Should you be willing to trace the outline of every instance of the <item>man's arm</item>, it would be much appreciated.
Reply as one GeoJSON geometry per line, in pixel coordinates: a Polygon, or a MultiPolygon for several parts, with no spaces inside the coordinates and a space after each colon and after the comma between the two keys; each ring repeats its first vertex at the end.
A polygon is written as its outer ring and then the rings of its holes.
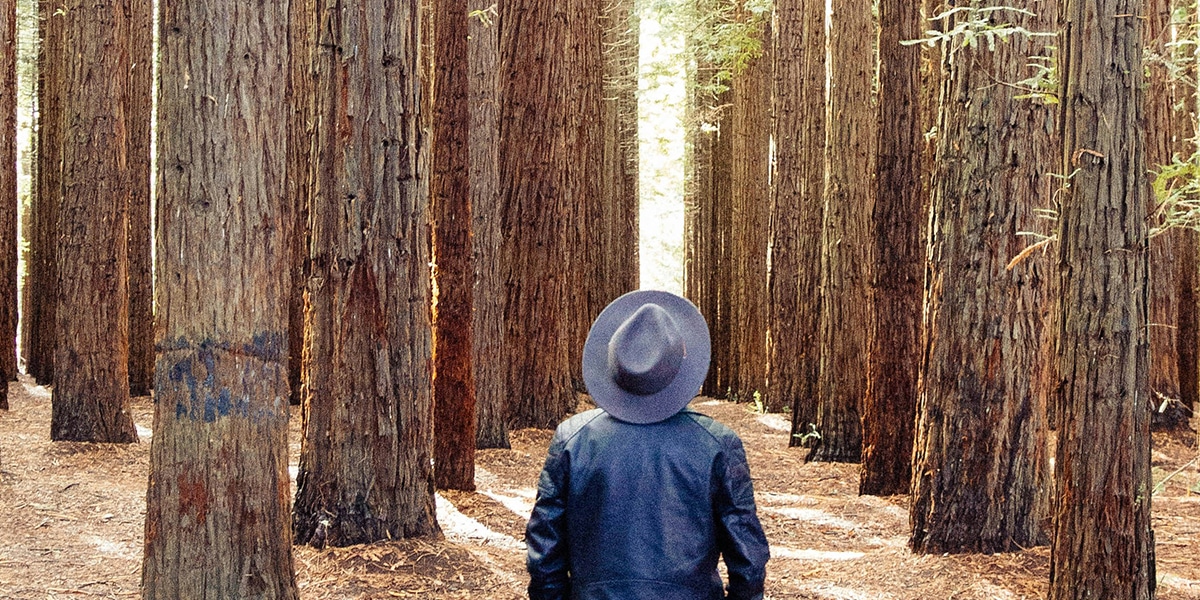
{"type": "Polygon", "coordinates": [[[561,428],[552,441],[544,467],[539,478],[537,498],[526,530],[527,558],[527,569],[531,577],[528,592],[531,600],[562,600],[570,597],[569,557],[566,514],[568,486],[569,458],[564,450],[565,442],[560,438],[561,428]]]}
{"type": "Polygon", "coordinates": [[[730,600],[758,600],[762,598],[765,580],[765,567],[769,557],[768,543],[757,515],[749,468],[741,441],[733,435],[725,444],[725,452],[719,460],[717,475],[721,478],[717,500],[718,544],[728,569],[729,581],[726,597],[730,600]]]}

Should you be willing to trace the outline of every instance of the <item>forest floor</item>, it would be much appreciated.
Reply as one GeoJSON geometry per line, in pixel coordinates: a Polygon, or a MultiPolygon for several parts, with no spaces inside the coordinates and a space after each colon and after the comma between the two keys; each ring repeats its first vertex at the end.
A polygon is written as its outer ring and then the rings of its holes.
{"type": "MultiPolygon", "coordinates": [[[[1047,589],[1049,549],[1042,547],[1009,554],[917,556],[907,551],[907,497],[859,497],[856,465],[804,463],[805,450],[787,448],[787,421],[779,415],[758,415],[746,406],[700,399],[692,406],[731,426],[745,441],[755,483],[759,512],[772,548],[767,585],[767,598],[861,600],[1010,600],[1043,598],[1047,589]]],[[[0,417],[0,599],[138,598],[152,408],[149,398],[135,398],[132,409],[143,443],[125,446],[49,442],[50,391],[25,379],[10,386],[10,411],[0,417]]],[[[551,431],[523,430],[512,434],[512,449],[479,452],[476,492],[440,492],[437,509],[445,538],[401,541],[321,551],[302,546],[294,550],[301,599],[483,598],[504,600],[525,598],[523,531],[551,431]]],[[[1200,476],[1194,435],[1155,434],[1153,460],[1155,482],[1166,481],[1152,503],[1157,546],[1158,598],[1163,600],[1200,599],[1200,476]]],[[[292,421],[291,442],[293,474],[299,451],[299,413],[292,421]]]]}

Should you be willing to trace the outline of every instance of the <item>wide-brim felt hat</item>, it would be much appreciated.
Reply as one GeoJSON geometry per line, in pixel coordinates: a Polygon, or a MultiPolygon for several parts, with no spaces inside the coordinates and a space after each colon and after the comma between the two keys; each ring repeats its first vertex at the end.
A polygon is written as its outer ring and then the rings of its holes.
{"type": "Polygon", "coordinates": [[[584,347],[582,366],[585,385],[594,402],[617,419],[636,424],[649,424],[665,420],[680,411],[697,395],[708,371],[711,353],[710,336],[706,321],[694,304],[679,296],[665,291],[642,290],[624,294],[609,304],[593,323],[584,347]]]}

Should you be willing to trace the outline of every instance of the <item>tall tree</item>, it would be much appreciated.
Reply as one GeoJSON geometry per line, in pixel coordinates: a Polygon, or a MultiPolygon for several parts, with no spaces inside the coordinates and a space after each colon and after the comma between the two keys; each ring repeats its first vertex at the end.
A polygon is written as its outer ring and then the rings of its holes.
{"type": "Polygon", "coordinates": [[[17,197],[16,134],[17,85],[16,80],[17,47],[16,28],[16,0],[8,0],[0,4],[0,410],[8,410],[7,390],[9,381],[15,380],[17,375],[16,349],[17,319],[17,226],[19,202],[17,197]]]}
{"type": "Polygon", "coordinates": [[[771,265],[768,281],[770,301],[767,380],[768,398],[792,408],[792,429],[788,444],[795,447],[805,442],[803,435],[816,425],[817,342],[820,307],[820,233],[824,210],[825,73],[826,68],[823,0],[776,0],[774,118],[775,165],[770,227],[771,243],[771,265]]]}
{"type": "Polygon", "coordinates": [[[289,250],[292,287],[288,296],[288,336],[289,340],[288,377],[291,404],[300,405],[302,397],[302,373],[305,342],[305,296],[309,280],[307,266],[309,247],[309,206],[313,177],[311,165],[313,158],[314,108],[312,104],[315,79],[313,68],[313,54],[316,44],[315,33],[317,5],[315,0],[290,0],[289,5],[289,49],[288,108],[287,185],[289,217],[293,227],[289,250]]]}
{"type": "MultiPolygon", "coordinates": [[[[1038,544],[1046,538],[1041,528],[1046,458],[1046,390],[1040,373],[1045,363],[1042,310],[1049,300],[1043,263],[1036,260],[1013,261],[1030,243],[1022,232],[1039,230],[1035,210],[1048,200],[1056,147],[1053,106],[1020,97],[1015,87],[993,85],[994,81],[1017,81],[1052,42],[1046,38],[1018,35],[993,49],[984,44],[949,44],[945,60],[937,158],[934,179],[925,306],[924,346],[913,469],[911,518],[913,550],[924,553],[1009,551],[1038,544]]],[[[1056,1],[1029,0],[1000,18],[1033,32],[1052,31],[1057,19],[1056,1]]],[[[947,18],[947,30],[978,16],[971,9],[947,18]]]]}
{"type": "Polygon", "coordinates": [[[873,317],[870,296],[872,251],[870,221],[875,200],[873,179],[862,174],[874,173],[877,141],[872,89],[875,76],[872,45],[864,42],[876,36],[871,4],[855,0],[834,0],[831,6],[828,49],[829,90],[826,117],[828,125],[825,147],[825,210],[822,234],[822,291],[819,342],[818,410],[816,428],[820,436],[810,458],[821,461],[858,462],[861,454],[861,430],[859,406],[866,391],[868,335],[873,317]]]}
{"type": "Polygon", "coordinates": [[[471,231],[469,124],[468,19],[468,0],[438,0],[434,5],[433,26],[433,94],[431,191],[435,223],[433,231],[436,293],[433,324],[434,328],[435,481],[438,488],[473,490],[476,429],[475,385],[473,378],[473,298],[474,270],[471,231]]]}
{"type": "Polygon", "coordinates": [[[290,227],[285,206],[286,110],[285,87],[263,83],[287,81],[287,2],[231,0],[182,0],[160,4],[161,58],[157,152],[160,182],[156,201],[156,369],[154,434],[151,450],[142,587],[145,600],[252,598],[296,600],[289,515],[287,344],[288,242],[290,227]]]}
{"type": "Polygon", "coordinates": [[[471,17],[468,26],[469,102],[470,194],[475,280],[472,296],[474,308],[472,328],[473,351],[472,360],[476,399],[476,447],[481,448],[509,448],[505,362],[493,359],[503,353],[504,306],[505,302],[500,248],[501,238],[499,180],[499,78],[499,16],[492,0],[468,0],[471,17]]]}
{"type": "Polygon", "coordinates": [[[58,279],[57,266],[57,230],[59,206],[62,198],[62,91],[65,69],[64,13],[61,0],[39,0],[39,26],[41,38],[38,78],[37,176],[31,209],[30,258],[26,288],[29,292],[28,301],[24,303],[25,317],[28,327],[22,338],[27,371],[40,385],[53,383],[58,279]]]}
{"type": "MultiPolygon", "coordinates": [[[[767,310],[767,247],[770,213],[770,157],[772,66],[770,49],[771,32],[768,22],[747,10],[744,3],[739,8],[738,19],[749,26],[751,33],[764,49],[733,81],[730,114],[731,140],[731,207],[733,212],[729,242],[731,269],[728,274],[731,285],[730,308],[732,367],[731,386],[735,396],[742,401],[752,401],[755,393],[765,393],[767,310]]],[[[781,410],[782,406],[768,400],[773,410],[781,410]]]]}
{"type": "Polygon", "coordinates": [[[499,175],[500,179],[503,266],[506,292],[505,335],[511,424],[516,427],[552,427],[576,408],[572,358],[579,353],[577,311],[586,306],[587,291],[580,273],[583,262],[577,252],[581,241],[579,215],[599,199],[599,89],[589,78],[600,73],[598,19],[590,5],[564,9],[553,0],[513,0],[499,4],[501,80],[499,175]]]}
{"type": "Polygon", "coordinates": [[[598,252],[593,268],[591,281],[593,287],[588,325],[609,302],[639,285],[639,204],[638,81],[640,20],[635,0],[606,0],[600,17],[603,30],[603,94],[602,115],[604,131],[602,191],[600,243],[593,245],[598,252]]]}
{"type": "Polygon", "coordinates": [[[1148,274],[1146,212],[1148,199],[1143,112],[1144,92],[1142,22],[1129,16],[1140,14],[1141,3],[1131,0],[1098,0],[1067,3],[1064,38],[1058,68],[1062,81],[1062,168],[1070,183],[1062,195],[1059,215],[1060,267],[1059,372],[1059,420],[1055,467],[1058,493],[1055,501],[1049,600],[1112,598],[1147,600],[1155,597],[1154,534],[1150,517],[1151,498],[1149,413],[1143,400],[1148,398],[1148,274]]]}
{"type": "Polygon", "coordinates": [[[428,145],[422,134],[423,117],[419,1],[339,0],[322,6],[317,27],[316,82],[316,181],[311,202],[310,294],[308,320],[311,347],[305,367],[304,433],[294,514],[297,543],[340,546],[436,533],[432,462],[433,424],[428,145]]]}
{"type": "Polygon", "coordinates": [[[55,364],[71,366],[56,372],[53,392],[51,434],[53,440],[109,442],[136,442],[137,435],[129,408],[128,349],[129,326],[127,272],[129,181],[127,161],[125,100],[129,71],[128,54],[117,50],[127,45],[128,26],[125,7],[120,0],[70,1],[66,4],[64,34],[72,43],[72,51],[67,55],[62,102],[63,131],[62,196],[58,226],[58,295],[55,364]]]}
{"type": "Polygon", "coordinates": [[[920,352],[918,340],[921,326],[925,248],[921,235],[924,202],[922,193],[920,47],[900,44],[919,37],[922,31],[921,6],[906,0],[881,0],[879,7],[879,68],[877,196],[872,220],[874,255],[872,282],[875,319],[869,341],[866,394],[862,404],[863,445],[860,493],[878,495],[906,494],[909,489],[920,352]]]}
{"type": "Polygon", "coordinates": [[[129,204],[127,254],[128,260],[129,348],[128,371],[130,394],[136,396],[148,395],[153,388],[154,348],[153,316],[151,204],[150,193],[150,151],[152,92],[154,4],[152,0],[123,0],[127,11],[129,60],[128,89],[126,99],[126,121],[129,204]]]}

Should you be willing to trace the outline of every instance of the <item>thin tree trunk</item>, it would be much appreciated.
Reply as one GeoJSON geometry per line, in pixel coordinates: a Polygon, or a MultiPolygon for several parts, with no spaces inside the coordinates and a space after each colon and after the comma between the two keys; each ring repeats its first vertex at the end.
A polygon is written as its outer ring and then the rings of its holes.
{"type": "Polygon", "coordinates": [[[1148,200],[1143,113],[1142,24],[1128,15],[1139,14],[1140,3],[1127,0],[1067,3],[1065,35],[1058,68],[1062,82],[1062,168],[1071,185],[1063,190],[1059,220],[1061,296],[1059,329],[1060,413],[1055,466],[1058,486],[1052,547],[1049,599],[1119,598],[1123,600],[1150,600],[1156,585],[1151,507],[1148,353],[1148,266],[1145,210],[1148,200]]]}
{"type": "Polygon", "coordinates": [[[339,0],[322,7],[317,28],[317,179],[312,198],[312,273],[308,320],[312,344],[305,367],[305,424],[294,516],[297,543],[340,546],[437,533],[431,461],[433,426],[428,147],[422,136],[423,115],[419,3],[381,0],[339,0]]]}
{"type": "Polygon", "coordinates": [[[316,0],[291,0],[289,4],[289,35],[288,122],[287,177],[288,207],[291,212],[292,231],[289,266],[292,278],[292,287],[288,296],[288,336],[289,340],[288,377],[291,405],[299,405],[303,396],[302,385],[303,358],[305,343],[305,295],[309,281],[307,262],[309,250],[309,206],[314,174],[310,164],[314,159],[313,136],[315,124],[314,108],[312,103],[315,80],[313,69],[313,53],[315,49],[315,26],[317,7],[316,0]]]}
{"type": "Polygon", "coordinates": [[[65,68],[64,16],[61,0],[39,0],[41,40],[38,87],[39,105],[37,176],[31,219],[31,262],[27,287],[31,289],[30,302],[26,303],[26,317],[29,321],[28,350],[26,354],[26,368],[39,384],[47,385],[53,383],[58,279],[57,268],[57,230],[59,206],[62,199],[62,90],[65,68]]]}
{"type": "MultiPolygon", "coordinates": [[[[688,100],[685,111],[684,265],[684,295],[697,306],[709,325],[711,334],[717,337],[719,321],[716,265],[720,250],[713,182],[714,170],[714,153],[719,133],[706,125],[714,125],[718,116],[714,97],[705,85],[712,76],[712,68],[698,59],[697,66],[688,71],[688,100]]],[[[702,395],[716,397],[724,395],[717,385],[718,374],[724,363],[725,350],[714,343],[713,361],[701,390],[702,395]]],[[[690,52],[699,58],[696,39],[688,38],[690,52]]],[[[698,1],[697,11],[703,10],[698,1]]]]}
{"type": "Polygon", "coordinates": [[[490,0],[469,0],[472,14],[468,27],[469,99],[470,194],[475,280],[473,292],[474,317],[472,325],[473,354],[472,362],[476,399],[476,448],[509,448],[505,362],[493,359],[503,354],[504,297],[500,248],[501,237],[498,159],[499,69],[499,16],[490,0]]]}
{"type": "Polygon", "coordinates": [[[771,267],[768,283],[770,306],[767,379],[768,397],[792,409],[792,428],[788,446],[800,446],[807,441],[803,436],[816,426],[816,399],[818,364],[818,328],[820,312],[820,233],[824,210],[825,81],[826,77],[824,2],[819,7],[811,0],[776,0],[775,97],[775,165],[771,222],[771,267]]]}
{"type": "Polygon", "coordinates": [[[16,67],[17,53],[16,25],[16,0],[8,0],[0,4],[0,410],[8,410],[7,384],[17,378],[16,341],[18,323],[17,304],[17,224],[19,208],[17,193],[16,123],[17,97],[16,67]]]}
{"type": "Polygon", "coordinates": [[[66,63],[63,99],[63,198],[59,214],[57,340],[54,364],[71,366],[56,373],[52,405],[51,438],[57,441],[136,442],[137,435],[129,409],[128,346],[129,324],[127,274],[128,211],[129,201],[125,101],[129,71],[128,54],[122,51],[128,42],[126,7],[119,0],[71,1],[66,8],[64,35],[73,44],[66,63]]]}
{"type": "Polygon", "coordinates": [[[435,219],[434,250],[436,294],[434,320],[435,483],[441,489],[475,490],[474,468],[476,429],[476,403],[472,364],[473,287],[474,271],[471,231],[469,122],[468,21],[468,0],[439,0],[435,5],[433,51],[434,55],[432,169],[431,189],[435,219]]]}
{"type": "MultiPolygon", "coordinates": [[[[940,135],[934,180],[925,305],[924,352],[919,390],[916,448],[913,454],[911,547],[919,553],[1012,551],[1044,542],[1042,495],[1046,477],[1046,401],[1050,391],[1042,386],[1046,329],[1042,316],[1049,299],[1045,260],[1013,260],[1032,243],[1021,232],[1043,230],[1035,213],[1054,181],[1052,169],[1056,147],[1053,106],[1031,99],[1018,99],[1018,90],[990,82],[1019,80],[1033,58],[1047,53],[1045,38],[1016,37],[994,50],[981,46],[947,48],[939,129],[940,135]]],[[[1012,13],[1003,17],[1034,32],[1053,30],[1058,15],[1053,1],[1030,0],[1020,7],[1037,16],[1012,13]]]]}
{"type": "Polygon", "coordinates": [[[161,77],[157,147],[160,183],[156,203],[156,402],[147,505],[142,593],[145,600],[250,598],[296,600],[289,513],[287,339],[288,254],[290,230],[286,207],[286,87],[264,83],[287,81],[287,3],[234,0],[179,0],[161,3],[161,77]]]}
{"type": "Polygon", "coordinates": [[[907,493],[911,479],[911,465],[920,357],[919,339],[922,311],[925,247],[921,235],[924,209],[921,155],[921,124],[920,47],[904,46],[900,42],[920,37],[922,29],[920,6],[908,0],[884,0],[880,3],[878,133],[877,195],[873,220],[874,266],[872,280],[875,318],[869,344],[867,387],[862,409],[863,447],[859,494],[888,495],[907,493]]]}
{"type": "Polygon", "coordinates": [[[153,281],[150,181],[150,144],[151,128],[154,7],[153,0],[125,0],[128,10],[130,62],[127,98],[127,162],[129,170],[129,197],[127,254],[128,258],[129,352],[128,370],[130,394],[134,396],[149,395],[152,389],[154,376],[153,281]]]}
{"type": "Polygon", "coordinates": [[[593,271],[589,324],[607,304],[624,293],[638,288],[640,279],[639,266],[639,203],[638,78],[640,21],[634,0],[605,0],[602,14],[604,82],[603,105],[604,143],[601,241],[595,247],[600,251],[593,271]]]}
{"type": "Polygon", "coordinates": [[[870,221],[875,200],[873,181],[863,173],[875,173],[876,118],[872,100],[872,85],[875,78],[872,45],[864,42],[875,37],[875,26],[870,4],[851,0],[835,0],[829,14],[829,97],[826,116],[829,126],[825,148],[825,211],[822,235],[822,294],[819,341],[820,347],[817,430],[821,437],[809,458],[820,461],[859,462],[861,453],[860,403],[866,392],[868,337],[872,322],[871,291],[872,250],[870,221]]]}

